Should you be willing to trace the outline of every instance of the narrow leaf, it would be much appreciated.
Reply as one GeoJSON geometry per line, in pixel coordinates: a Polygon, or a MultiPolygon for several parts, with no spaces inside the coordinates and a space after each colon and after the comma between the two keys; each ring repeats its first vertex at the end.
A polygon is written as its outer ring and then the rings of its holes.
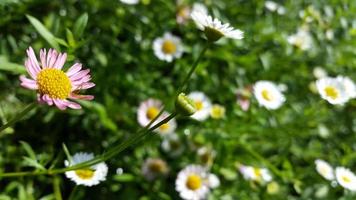
{"type": "Polygon", "coordinates": [[[74,29],[73,31],[74,35],[78,38],[80,38],[83,33],[88,21],[88,15],[89,14],[85,13],[81,15],[75,23],[74,25],[74,29]]]}
{"type": "Polygon", "coordinates": [[[41,36],[54,48],[58,50],[60,50],[60,47],[57,41],[56,42],[56,37],[38,20],[35,18],[29,15],[26,15],[26,16],[30,22],[41,36]]]}
{"type": "Polygon", "coordinates": [[[32,159],[36,160],[37,158],[35,153],[30,145],[24,141],[20,141],[21,145],[26,152],[28,156],[32,159]]]}

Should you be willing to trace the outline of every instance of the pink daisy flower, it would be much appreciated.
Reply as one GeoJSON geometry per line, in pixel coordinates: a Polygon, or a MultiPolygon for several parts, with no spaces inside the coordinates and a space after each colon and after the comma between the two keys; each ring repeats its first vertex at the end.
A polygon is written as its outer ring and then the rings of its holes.
{"type": "Polygon", "coordinates": [[[82,70],[82,64],[76,63],[72,66],[71,66],[67,72],[62,71],[62,69],[67,57],[67,53],[58,53],[55,49],[50,49],[47,53],[45,48],[40,51],[40,63],[39,63],[31,46],[26,51],[28,56],[25,62],[25,66],[29,75],[30,75],[31,79],[27,78],[24,75],[20,76],[21,86],[33,90],[37,90],[38,101],[41,103],[46,103],[51,106],[52,105],[57,106],[60,110],[64,110],[68,107],[74,109],[79,109],[82,107],[78,104],[67,99],[76,99],[91,100],[95,97],[91,95],[81,95],[77,93],[81,90],[85,90],[94,87],[94,83],[90,82],[91,78],[89,69],[82,70]]]}

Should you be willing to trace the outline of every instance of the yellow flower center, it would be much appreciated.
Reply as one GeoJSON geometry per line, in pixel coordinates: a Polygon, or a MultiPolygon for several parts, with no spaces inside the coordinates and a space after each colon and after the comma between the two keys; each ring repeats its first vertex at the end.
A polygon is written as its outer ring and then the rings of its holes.
{"type": "Polygon", "coordinates": [[[225,113],[225,108],[219,105],[214,105],[211,109],[211,117],[215,119],[219,119],[224,117],[225,113]]]}
{"type": "Polygon", "coordinates": [[[80,170],[75,170],[76,175],[80,178],[85,180],[90,179],[94,176],[94,171],[90,169],[78,169],[80,170]]]}
{"type": "Polygon", "coordinates": [[[159,109],[156,107],[152,107],[148,108],[148,109],[146,113],[147,118],[149,118],[151,120],[155,118],[158,114],[159,113],[159,109]]]}
{"type": "Polygon", "coordinates": [[[257,178],[261,178],[262,174],[261,170],[258,168],[254,168],[254,173],[257,178]]]}
{"type": "Polygon", "coordinates": [[[351,179],[350,178],[346,176],[342,176],[342,180],[346,183],[350,183],[351,181],[351,179]]]}
{"type": "Polygon", "coordinates": [[[334,87],[330,86],[328,86],[324,88],[324,90],[327,96],[333,99],[334,99],[338,98],[339,94],[338,90],[334,87]]]}
{"type": "Polygon", "coordinates": [[[165,171],[166,169],[166,168],[163,162],[159,161],[153,161],[153,162],[149,164],[149,167],[150,171],[157,173],[161,173],[165,171]]]}
{"type": "Polygon", "coordinates": [[[166,54],[173,54],[175,53],[177,48],[175,43],[173,41],[169,40],[165,40],[162,45],[162,51],[166,54]]]}
{"type": "Polygon", "coordinates": [[[158,128],[162,131],[167,131],[170,127],[171,126],[167,123],[165,123],[163,124],[158,128]]]}
{"type": "Polygon", "coordinates": [[[67,75],[62,71],[58,69],[55,69],[51,68],[49,69],[44,69],[39,72],[37,76],[37,82],[39,93],[49,95],[49,97],[56,99],[66,99],[69,95],[72,89],[71,82],[67,75]]]}
{"type": "Polygon", "coordinates": [[[187,188],[191,190],[195,190],[199,189],[202,185],[202,181],[201,177],[195,174],[192,174],[188,176],[186,183],[187,188]]]}
{"type": "Polygon", "coordinates": [[[202,101],[195,101],[195,105],[197,110],[202,110],[204,106],[202,101]]]}
{"type": "Polygon", "coordinates": [[[266,90],[268,89],[263,89],[261,93],[263,98],[268,101],[272,101],[273,100],[273,96],[270,91],[266,90]]]}

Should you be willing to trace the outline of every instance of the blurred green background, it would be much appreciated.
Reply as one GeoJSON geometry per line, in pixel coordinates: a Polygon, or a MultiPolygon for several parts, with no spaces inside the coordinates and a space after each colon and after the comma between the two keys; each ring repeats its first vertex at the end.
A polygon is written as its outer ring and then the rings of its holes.
{"type": "MultiPolygon", "coordinates": [[[[95,101],[83,103],[83,110],[72,110],[60,111],[54,107],[40,106],[0,137],[0,170],[4,172],[34,170],[33,165],[22,158],[30,152],[21,141],[25,142],[32,148],[39,163],[44,166],[63,167],[64,154],[61,143],[66,144],[70,152],[86,151],[98,154],[132,134],[139,128],[136,118],[137,108],[140,102],[149,98],[159,99],[167,105],[168,112],[173,110],[172,98],[205,41],[191,20],[182,25],[176,22],[177,10],[183,5],[190,6],[195,2],[206,4],[210,14],[246,32],[243,40],[233,40],[223,39],[207,51],[195,74],[189,83],[188,91],[202,91],[215,103],[223,105],[227,110],[225,119],[198,122],[185,118],[178,118],[177,132],[185,148],[183,154],[177,158],[171,158],[160,149],[161,137],[153,136],[108,161],[109,173],[106,181],[94,187],[79,187],[73,199],[180,199],[174,187],[177,172],[189,164],[201,163],[196,151],[199,146],[209,146],[217,152],[211,171],[219,176],[221,183],[220,187],[212,191],[209,198],[226,200],[245,199],[355,199],[355,195],[339,187],[333,187],[315,171],[314,160],[320,158],[336,166],[342,165],[356,170],[355,136],[356,124],[355,115],[356,101],[350,101],[344,106],[332,106],[320,98],[311,85],[316,79],[313,75],[313,69],[319,65],[331,76],[346,75],[356,81],[356,2],[351,0],[289,0],[276,2],[285,7],[286,13],[282,15],[266,9],[264,0],[213,0],[176,2],[172,0],[142,0],[138,5],[126,5],[117,0],[57,0],[0,0],[0,118],[3,123],[12,117],[26,105],[36,100],[35,93],[20,87],[18,78],[20,74],[26,74],[23,64],[26,56],[25,51],[31,45],[37,53],[41,48],[55,48],[70,55],[65,69],[78,60],[90,70],[96,87],[86,92],[95,95],[95,101]],[[287,85],[286,102],[279,110],[270,111],[260,106],[252,96],[250,109],[245,113],[236,102],[236,91],[259,80],[269,80],[287,85]],[[185,51],[183,57],[171,63],[167,63],[156,58],[152,49],[152,41],[166,32],[171,32],[183,40],[185,51]],[[276,168],[280,174],[271,173],[280,190],[273,194],[269,193],[266,186],[255,184],[244,180],[236,167],[238,163],[276,168]],[[147,157],[158,157],[167,161],[170,169],[168,177],[149,182],[142,177],[141,166],[147,157]],[[306,52],[287,44],[287,37],[295,33],[302,26],[308,28],[313,39],[313,47],[306,52]],[[42,30],[30,23],[29,18],[42,23],[48,32],[42,30]],[[333,38],[327,38],[326,31],[333,31],[333,38]],[[116,168],[123,168],[124,174],[116,174],[116,168]]],[[[59,183],[63,199],[67,199],[76,184],[60,175],[55,177],[49,176],[6,178],[0,179],[0,199],[59,199],[54,193],[53,185],[59,183]]]]}

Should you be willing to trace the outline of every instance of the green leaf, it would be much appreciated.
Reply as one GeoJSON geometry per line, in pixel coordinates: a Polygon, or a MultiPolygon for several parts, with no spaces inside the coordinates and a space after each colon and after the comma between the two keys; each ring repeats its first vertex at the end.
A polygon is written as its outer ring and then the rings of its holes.
{"type": "Polygon", "coordinates": [[[29,15],[26,15],[26,16],[30,22],[41,36],[54,48],[58,50],[60,50],[60,47],[57,41],[55,36],[38,20],[35,18],[29,15]]]}
{"type": "Polygon", "coordinates": [[[0,56],[0,70],[7,71],[16,74],[25,74],[26,72],[26,70],[24,66],[22,65],[10,62],[4,56],[0,56]]]}
{"type": "Polygon", "coordinates": [[[66,143],[62,143],[62,147],[64,151],[68,161],[71,162],[72,158],[72,157],[66,145],[64,144],[66,143]]]}
{"type": "Polygon", "coordinates": [[[89,14],[85,13],[81,15],[77,20],[74,25],[74,29],[73,31],[74,35],[78,38],[80,38],[83,33],[88,21],[88,15],[89,14]]]}
{"type": "Polygon", "coordinates": [[[30,145],[24,141],[20,141],[21,145],[26,152],[28,156],[32,159],[36,160],[37,158],[35,153],[30,145]]]}
{"type": "Polygon", "coordinates": [[[24,165],[36,168],[36,169],[45,170],[47,169],[42,165],[39,163],[38,162],[36,159],[34,159],[27,157],[24,156],[23,158],[24,160],[24,165]]]}
{"type": "Polygon", "coordinates": [[[131,182],[135,180],[135,176],[131,174],[129,174],[125,173],[127,174],[115,175],[113,178],[114,180],[120,182],[131,182]]]}
{"type": "Polygon", "coordinates": [[[68,29],[66,29],[66,35],[69,46],[75,48],[76,46],[76,42],[74,38],[73,33],[68,29]]]}

